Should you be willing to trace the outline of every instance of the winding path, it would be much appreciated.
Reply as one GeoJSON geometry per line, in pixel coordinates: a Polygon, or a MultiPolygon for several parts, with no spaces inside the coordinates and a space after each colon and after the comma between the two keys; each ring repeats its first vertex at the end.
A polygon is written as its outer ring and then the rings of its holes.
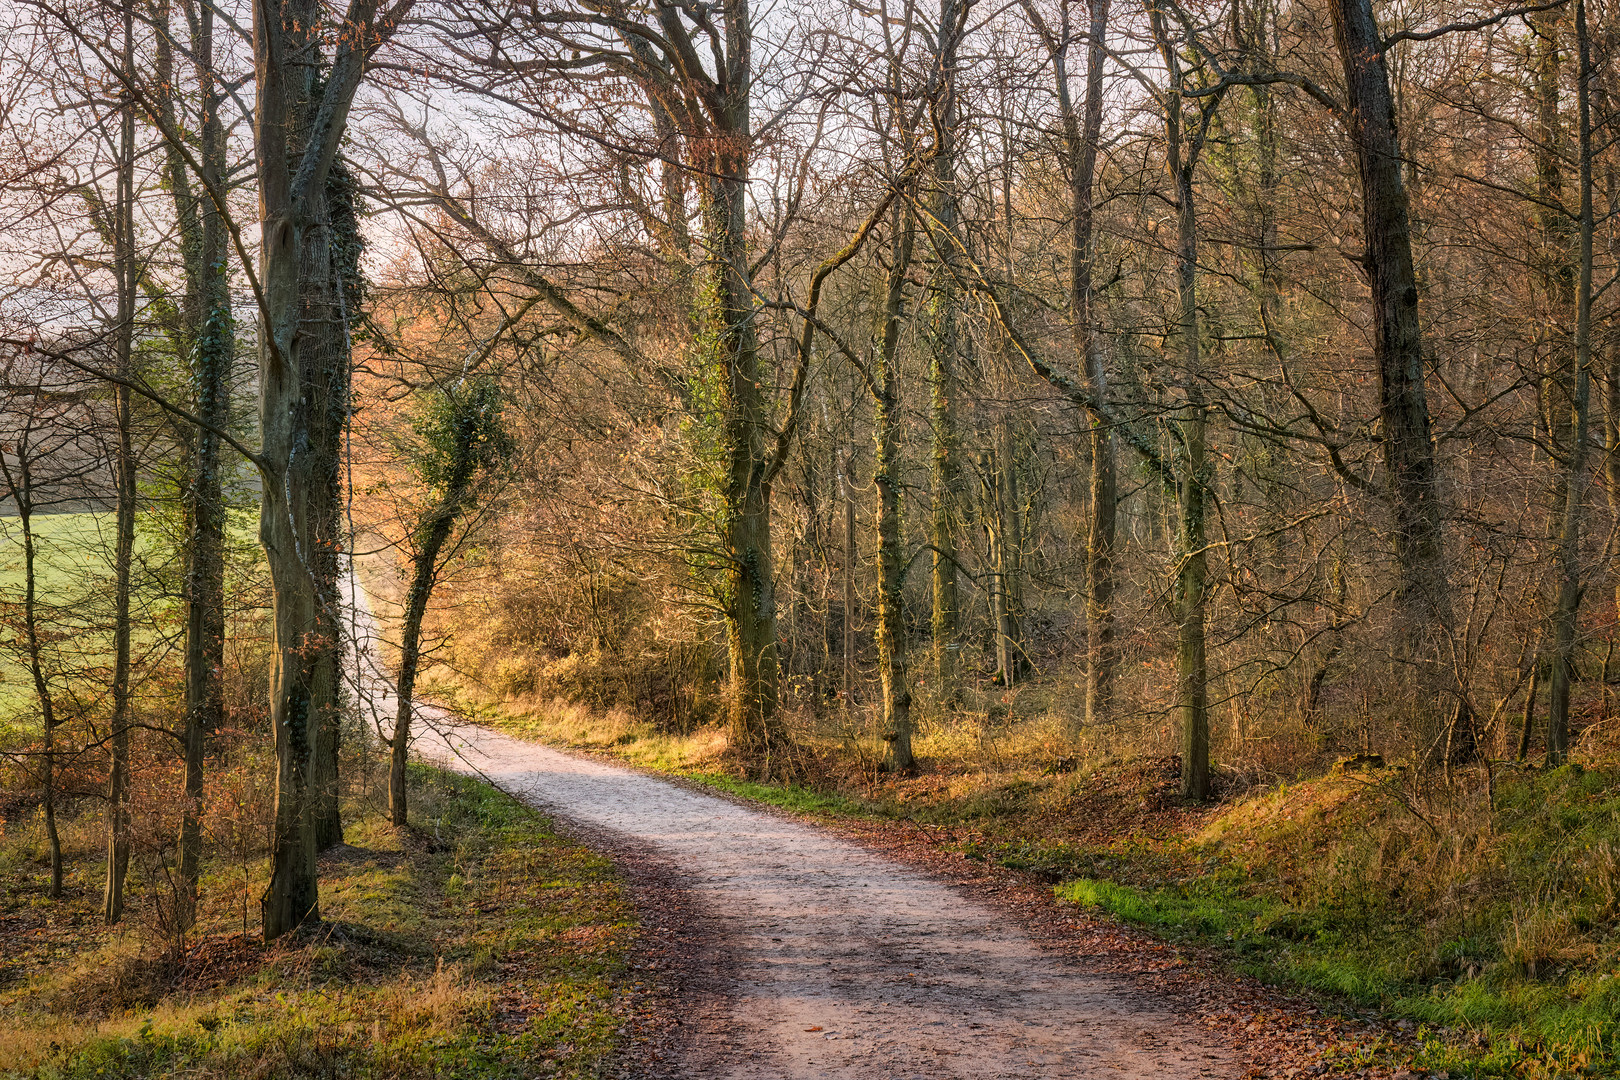
{"type": "Polygon", "coordinates": [[[563,819],[649,847],[673,866],[699,909],[726,933],[732,982],[707,1007],[703,1032],[678,1064],[679,1076],[748,1080],[1117,1077],[1165,1078],[1236,1077],[1242,1072],[1229,1051],[1119,978],[1089,974],[1078,964],[1043,950],[1001,912],[953,890],[949,885],[815,827],[600,761],[514,739],[483,728],[437,719],[416,744],[424,756],[463,771],[477,771],[518,797],[563,819]]]}

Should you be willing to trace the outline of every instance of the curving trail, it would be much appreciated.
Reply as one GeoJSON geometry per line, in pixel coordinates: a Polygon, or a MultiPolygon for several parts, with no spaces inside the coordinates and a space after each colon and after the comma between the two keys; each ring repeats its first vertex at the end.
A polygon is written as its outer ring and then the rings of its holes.
{"type": "Polygon", "coordinates": [[[437,718],[416,744],[424,756],[463,771],[477,771],[526,802],[593,831],[624,839],[663,856],[704,915],[728,939],[731,977],[690,1021],[701,1036],[682,1050],[677,1075],[748,1080],[1114,1077],[1236,1077],[1242,1072],[1230,1051],[1118,978],[1088,974],[1077,964],[1044,951],[1002,914],[941,882],[823,830],[601,761],[518,740],[478,727],[437,718]]]}

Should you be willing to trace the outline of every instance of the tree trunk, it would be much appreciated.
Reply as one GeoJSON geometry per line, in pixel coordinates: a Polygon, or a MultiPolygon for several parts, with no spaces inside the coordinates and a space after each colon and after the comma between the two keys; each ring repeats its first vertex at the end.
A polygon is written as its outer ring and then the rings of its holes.
{"type": "Polygon", "coordinates": [[[36,551],[31,523],[31,510],[24,511],[19,500],[19,513],[24,540],[25,570],[25,622],[31,674],[42,715],[44,752],[43,809],[51,872],[49,898],[58,899],[62,896],[64,869],[62,846],[56,820],[55,775],[56,764],[54,739],[56,724],[52,698],[43,670],[37,618],[37,597],[36,551]]]}
{"type": "Polygon", "coordinates": [[[1177,207],[1176,279],[1183,402],[1177,424],[1180,436],[1180,467],[1176,474],[1179,564],[1175,591],[1178,626],[1176,709],[1180,719],[1182,756],[1181,791],[1184,798],[1203,801],[1209,794],[1209,733],[1206,650],[1206,586],[1207,564],[1205,529],[1211,467],[1206,455],[1207,422],[1197,296],[1198,235],[1194,180],[1196,164],[1224,90],[1197,98],[1196,128],[1186,130],[1180,56],[1171,38],[1162,13],[1152,8],[1148,13],[1157,48],[1169,74],[1171,89],[1162,102],[1166,136],[1166,161],[1177,207]]]}
{"type": "Polygon", "coordinates": [[[1394,516],[1394,542],[1400,576],[1397,596],[1415,640],[1427,637],[1450,621],[1437,490],[1437,475],[1425,389],[1418,290],[1411,245],[1408,196],[1403,178],[1394,108],[1383,44],[1369,0],[1336,0],[1332,7],[1336,42],[1346,77],[1351,141],[1356,152],[1364,204],[1364,270],[1371,290],[1375,359],[1379,381],[1383,449],[1394,516]]]}
{"type": "Polygon", "coordinates": [[[465,469],[463,475],[453,478],[451,484],[452,498],[447,498],[431,517],[421,546],[414,559],[412,584],[408,596],[402,632],[400,673],[397,682],[397,712],[390,746],[389,807],[391,824],[404,827],[407,823],[406,767],[412,719],[414,688],[420,661],[421,626],[438,571],[440,554],[458,515],[467,480],[465,469]]]}
{"type": "Polygon", "coordinates": [[[353,181],[341,157],[335,159],[312,213],[312,227],[307,231],[303,285],[303,380],[310,405],[310,444],[316,471],[311,517],[315,535],[310,557],[319,599],[317,609],[320,649],[315,668],[315,714],[318,718],[314,745],[315,823],[317,851],[341,842],[339,755],[343,715],[341,584],[344,520],[343,453],[350,408],[351,366],[349,297],[357,295],[359,245],[353,181]]]}
{"type": "Polygon", "coordinates": [[[1022,637],[1023,619],[1022,559],[1024,527],[1017,469],[1017,451],[1011,425],[1004,416],[995,422],[995,459],[994,463],[996,535],[995,563],[998,607],[997,621],[998,663],[1004,685],[1012,687],[1027,668],[1026,652],[1022,637]]]}
{"type": "Polygon", "coordinates": [[[856,636],[856,566],[858,550],[856,504],[851,478],[854,461],[854,453],[852,448],[844,459],[839,479],[845,510],[845,535],[842,572],[843,631],[842,636],[843,688],[846,709],[853,709],[856,702],[857,675],[856,636]]]}
{"type": "Polygon", "coordinates": [[[1592,72],[1585,0],[1576,0],[1575,15],[1579,72],[1576,80],[1579,148],[1579,246],[1574,344],[1574,379],[1569,424],[1571,431],[1564,464],[1562,511],[1557,552],[1557,592],[1552,621],[1553,654],[1550,665],[1547,760],[1552,765],[1564,763],[1568,754],[1570,695],[1579,609],[1584,589],[1580,564],[1580,543],[1587,472],[1586,445],[1589,433],[1593,257],[1595,222],[1592,188],[1592,127],[1590,111],[1590,84],[1592,72]]]}
{"type": "Polygon", "coordinates": [[[1088,27],[1083,36],[1072,31],[1069,2],[1060,5],[1060,21],[1055,33],[1032,0],[1021,0],[1025,13],[1042,39],[1053,64],[1053,84],[1063,130],[1063,166],[1069,186],[1070,206],[1068,309],[1076,361],[1084,379],[1090,418],[1089,447],[1089,517],[1086,547],[1086,611],[1087,643],[1084,715],[1075,721],[1075,728],[1103,723],[1110,715],[1117,658],[1114,642],[1114,561],[1117,543],[1117,460],[1113,425],[1106,416],[1108,393],[1105,362],[1098,341],[1093,280],[1095,219],[1094,184],[1102,121],[1102,95],[1107,53],[1106,38],[1110,7],[1109,0],[1088,0],[1088,27]],[[1070,43],[1081,36],[1088,42],[1085,95],[1078,109],[1071,96],[1068,63],[1070,43]]]}
{"type": "Polygon", "coordinates": [[[1532,669],[1522,716],[1521,733],[1515,760],[1523,762],[1527,757],[1535,724],[1537,702],[1541,684],[1543,659],[1540,653],[1540,642],[1535,653],[1532,657],[1532,669]]]}
{"type": "MultiPolygon", "coordinates": [[[[129,855],[129,734],[131,722],[131,647],[130,596],[134,537],[136,490],[131,393],[126,383],[133,373],[134,324],[137,281],[134,227],[134,102],[131,97],[122,108],[114,231],[119,324],[115,335],[117,373],[122,382],[113,388],[117,446],[115,462],[116,492],[114,572],[114,621],[111,736],[111,766],[108,789],[108,850],[103,912],[105,923],[114,924],[121,920],[129,855]]],[[[133,7],[125,6],[123,61],[125,76],[133,82],[134,64],[133,7]]]]}
{"type": "Polygon", "coordinates": [[[415,683],[419,666],[422,621],[440,568],[440,557],[455,523],[471,501],[471,482],[479,461],[480,450],[487,448],[492,434],[485,421],[485,397],[469,390],[470,398],[452,401],[453,456],[441,501],[426,517],[417,531],[417,549],[402,631],[400,672],[396,683],[397,708],[390,754],[389,805],[391,823],[402,828],[407,822],[406,764],[412,723],[415,683]]]}
{"type": "Polygon", "coordinates": [[[874,483],[880,496],[877,529],[880,576],[877,638],[883,694],[887,770],[907,776],[917,770],[912,748],[911,694],[907,672],[903,595],[906,560],[901,535],[900,441],[904,420],[900,410],[900,377],[897,360],[904,315],[904,285],[912,254],[914,231],[910,213],[898,208],[893,212],[893,233],[875,376],[876,392],[874,483]]]}
{"type": "Polygon", "coordinates": [[[750,124],[751,35],[747,0],[725,0],[727,74],[711,137],[689,140],[701,149],[694,166],[701,179],[701,206],[709,258],[703,270],[701,330],[721,377],[722,411],[720,438],[724,462],[722,543],[726,558],[724,596],[733,734],[739,746],[767,755],[787,739],[778,719],[778,659],[767,447],[770,428],[762,387],[754,298],[749,273],[746,199],[752,134],[750,124]]]}
{"type": "Polygon", "coordinates": [[[61,842],[56,820],[56,769],[55,730],[58,723],[44,663],[38,611],[37,547],[32,522],[34,506],[31,464],[27,433],[23,431],[12,446],[18,464],[14,473],[0,452],[0,473],[16,506],[23,543],[24,571],[23,624],[29,671],[43,726],[43,811],[51,871],[50,898],[59,899],[62,894],[64,868],[61,842]]]}
{"type": "Polygon", "coordinates": [[[1185,402],[1180,426],[1183,457],[1178,486],[1180,567],[1177,585],[1178,642],[1177,647],[1177,708],[1180,716],[1182,755],[1181,794],[1187,799],[1204,800],[1209,794],[1209,719],[1208,715],[1205,619],[1205,583],[1207,571],[1205,520],[1209,465],[1206,459],[1206,409],[1203,396],[1196,291],[1197,236],[1191,162],[1178,175],[1178,225],[1177,280],[1185,382],[1185,402]]]}
{"type": "MultiPolygon", "coordinates": [[[[1092,396],[1102,405],[1108,402],[1106,370],[1097,338],[1093,308],[1094,220],[1093,188],[1102,116],[1102,101],[1109,0],[1091,0],[1083,119],[1078,124],[1068,103],[1066,74],[1058,73],[1059,96],[1063,104],[1073,222],[1070,243],[1070,317],[1076,346],[1092,396]]],[[[1087,582],[1086,605],[1087,634],[1085,724],[1089,727],[1104,723],[1111,715],[1113,679],[1118,662],[1114,642],[1114,560],[1117,542],[1117,483],[1115,442],[1112,427],[1094,413],[1090,430],[1090,516],[1086,553],[1087,582]]]]}
{"type": "Polygon", "coordinates": [[[254,47],[257,99],[253,137],[260,198],[262,323],[259,334],[259,363],[262,491],[260,533],[271,577],[276,642],[271,684],[270,721],[276,737],[277,779],[269,886],[261,900],[265,939],[271,940],[319,916],[315,837],[319,804],[314,750],[321,721],[318,666],[329,650],[329,624],[323,624],[316,548],[322,540],[319,487],[326,478],[312,431],[331,416],[312,417],[311,411],[328,403],[308,399],[312,381],[302,356],[303,303],[310,292],[303,275],[309,231],[318,231],[326,218],[323,195],[368,54],[397,24],[398,8],[386,25],[376,25],[376,4],[361,0],[350,11],[357,23],[345,27],[329,65],[320,54],[320,23],[310,5],[299,0],[262,0],[254,5],[254,47]]]}
{"type": "MultiPolygon", "coordinates": [[[[179,840],[179,868],[186,904],[186,922],[194,918],[199,889],[206,738],[223,723],[225,509],[220,438],[207,426],[196,430],[188,505],[187,567],[184,590],[186,609],[184,668],[185,708],[181,736],[184,775],[179,840]]],[[[194,14],[193,57],[201,82],[200,153],[200,194],[192,188],[183,156],[171,145],[168,172],[184,240],[187,292],[185,338],[196,388],[195,414],[208,426],[221,429],[228,427],[235,344],[229,289],[227,229],[211,193],[223,192],[225,140],[219,110],[221,99],[213,71],[213,8],[204,4],[194,14]]],[[[172,104],[166,99],[168,129],[174,131],[172,104]]]]}
{"type": "Polygon", "coordinates": [[[930,210],[936,235],[934,248],[942,255],[929,296],[929,372],[932,452],[931,465],[932,502],[930,524],[933,658],[937,698],[943,703],[954,702],[958,696],[959,594],[956,541],[961,479],[955,402],[960,374],[959,357],[964,344],[955,316],[961,301],[955,269],[960,241],[956,167],[956,131],[959,121],[955,79],[964,12],[963,0],[941,0],[938,45],[930,78],[935,140],[930,210]]]}

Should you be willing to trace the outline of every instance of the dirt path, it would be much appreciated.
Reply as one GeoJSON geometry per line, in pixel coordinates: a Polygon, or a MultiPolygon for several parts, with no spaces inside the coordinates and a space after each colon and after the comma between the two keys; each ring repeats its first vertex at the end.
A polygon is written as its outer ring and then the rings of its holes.
{"type": "Polygon", "coordinates": [[[563,818],[649,846],[677,866],[698,907],[726,929],[736,979],[734,990],[709,1006],[706,1028],[730,1036],[725,1045],[692,1046],[687,1075],[744,1078],[820,1078],[1207,1077],[1239,1074],[1231,1055],[1117,978],[1093,976],[1044,950],[992,908],[954,892],[948,885],[816,828],[598,761],[462,724],[421,740],[422,753],[465,771],[475,769],[520,798],[563,818]]]}

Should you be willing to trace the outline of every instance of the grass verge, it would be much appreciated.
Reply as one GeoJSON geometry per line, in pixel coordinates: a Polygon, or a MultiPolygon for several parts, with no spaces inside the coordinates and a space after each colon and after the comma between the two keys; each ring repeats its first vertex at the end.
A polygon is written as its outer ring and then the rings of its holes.
{"type": "MultiPolygon", "coordinates": [[[[0,1076],[33,1080],[140,1077],[581,1077],[597,1075],[618,1043],[628,950],[636,934],[632,906],[609,861],[556,835],[546,821],[486,784],[427,767],[411,767],[414,830],[397,831],[375,814],[348,826],[348,842],[321,858],[322,924],[266,946],[242,934],[228,905],[209,911],[182,951],[163,947],[147,925],[104,931],[96,922],[97,896],[84,886],[56,905],[44,899],[38,866],[29,865],[0,894],[0,931],[6,958],[0,969],[0,1076]]],[[[243,868],[217,866],[204,895],[220,895],[243,868]]],[[[262,866],[245,869],[262,880],[262,866]]]]}

